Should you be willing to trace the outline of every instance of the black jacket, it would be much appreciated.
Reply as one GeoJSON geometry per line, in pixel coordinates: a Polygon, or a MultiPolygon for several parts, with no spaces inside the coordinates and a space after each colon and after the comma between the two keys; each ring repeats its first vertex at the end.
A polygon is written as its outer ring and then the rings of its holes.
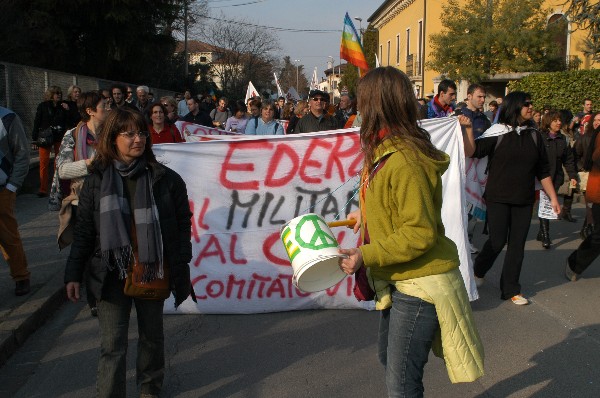
{"type": "Polygon", "coordinates": [[[533,204],[535,200],[535,177],[541,180],[549,176],[549,166],[546,152],[541,134],[537,130],[527,129],[518,134],[514,131],[504,134],[500,144],[496,147],[498,136],[493,136],[476,140],[476,148],[473,158],[480,158],[490,155],[488,162],[488,177],[484,197],[487,201],[517,205],[524,205],[533,204]],[[533,139],[533,134],[537,135],[536,140],[533,139]]]}
{"type": "MultiPolygon", "coordinates": [[[[156,164],[151,166],[153,181],[152,187],[158,210],[164,249],[164,257],[170,271],[170,287],[175,297],[176,307],[192,293],[189,264],[192,258],[191,231],[191,215],[185,182],[177,173],[163,165],[156,164]]],[[[65,283],[72,282],[82,282],[85,267],[89,264],[89,279],[88,286],[95,298],[101,299],[103,286],[108,270],[100,256],[99,222],[100,190],[102,179],[102,171],[96,170],[86,178],[80,195],[73,241],[65,272],[65,283]]]]}
{"type": "Polygon", "coordinates": [[[317,117],[310,111],[298,121],[294,129],[294,133],[304,133],[324,131],[333,130],[338,129],[338,122],[334,117],[329,115],[325,113],[319,118],[317,117]]]}
{"type": "Polygon", "coordinates": [[[576,179],[577,175],[573,152],[572,148],[567,143],[565,136],[562,134],[557,135],[554,139],[549,136],[548,132],[542,132],[541,134],[546,149],[550,171],[550,174],[556,191],[564,182],[564,178],[563,165],[570,179],[576,179]]]}
{"type": "Polygon", "coordinates": [[[214,127],[212,123],[212,119],[211,119],[209,114],[201,110],[195,115],[194,115],[190,112],[184,116],[183,121],[192,123],[205,126],[208,127],[214,127]]]}
{"type": "Polygon", "coordinates": [[[64,134],[71,122],[70,111],[63,108],[62,103],[67,101],[59,101],[55,107],[53,100],[41,102],[37,107],[32,134],[32,143],[37,141],[39,132],[49,127],[55,127],[53,134],[54,142],[60,143],[64,134]]]}

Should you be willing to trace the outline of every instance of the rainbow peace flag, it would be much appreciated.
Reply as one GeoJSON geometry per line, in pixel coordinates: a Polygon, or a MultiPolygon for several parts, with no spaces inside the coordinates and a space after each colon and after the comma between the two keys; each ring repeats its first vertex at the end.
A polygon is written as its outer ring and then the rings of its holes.
{"type": "Polygon", "coordinates": [[[362,46],[358,38],[359,37],[350,17],[346,12],[344,20],[344,26],[341,40],[340,51],[340,58],[345,60],[361,69],[361,75],[367,72],[369,68],[366,60],[362,46]]]}

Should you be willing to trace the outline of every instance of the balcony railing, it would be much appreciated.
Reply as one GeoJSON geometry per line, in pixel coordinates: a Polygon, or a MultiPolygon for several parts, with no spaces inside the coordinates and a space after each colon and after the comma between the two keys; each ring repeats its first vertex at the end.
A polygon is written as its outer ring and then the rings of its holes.
{"type": "Polygon", "coordinates": [[[411,54],[406,56],[406,69],[405,71],[408,77],[415,78],[419,78],[422,74],[421,63],[419,57],[414,55],[415,54],[411,54]]]}
{"type": "Polygon", "coordinates": [[[414,65],[413,54],[409,54],[411,55],[407,55],[406,60],[406,65],[405,72],[409,78],[414,76],[414,65]]]}
{"type": "Polygon", "coordinates": [[[419,78],[422,74],[421,63],[421,61],[419,57],[415,57],[414,62],[414,76],[419,76],[419,78]]]}

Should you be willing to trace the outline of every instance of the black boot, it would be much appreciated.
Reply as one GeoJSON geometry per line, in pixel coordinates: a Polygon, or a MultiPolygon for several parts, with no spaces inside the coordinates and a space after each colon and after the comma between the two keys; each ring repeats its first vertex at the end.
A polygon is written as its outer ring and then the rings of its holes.
{"type": "Polygon", "coordinates": [[[561,211],[561,219],[562,219],[569,222],[576,222],[576,219],[572,217],[571,210],[572,205],[573,201],[573,197],[564,197],[562,210],[561,211]]]}
{"type": "Polygon", "coordinates": [[[540,220],[540,227],[538,231],[538,233],[536,237],[537,242],[538,241],[542,241],[543,237],[542,232],[541,222],[541,218],[540,220]]]}
{"type": "Polygon", "coordinates": [[[580,238],[583,240],[585,240],[589,234],[590,235],[593,231],[593,226],[592,224],[588,224],[586,219],[584,219],[584,222],[582,228],[580,232],[580,238]]]}
{"type": "Polygon", "coordinates": [[[552,243],[550,240],[549,231],[549,220],[547,219],[540,218],[540,228],[542,237],[541,242],[542,240],[542,246],[547,249],[549,249],[552,243]]]}

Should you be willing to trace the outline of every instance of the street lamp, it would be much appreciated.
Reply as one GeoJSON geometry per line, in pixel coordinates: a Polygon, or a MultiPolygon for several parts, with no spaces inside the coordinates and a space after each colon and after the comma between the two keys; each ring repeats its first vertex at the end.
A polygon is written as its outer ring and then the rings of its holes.
{"type": "Polygon", "coordinates": [[[333,84],[335,68],[335,63],[334,58],[333,56],[329,56],[327,57],[331,59],[331,72],[329,76],[329,82],[328,80],[330,95],[330,102],[334,104],[335,96],[335,92],[333,88],[333,84]]]}
{"type": "Polygon", "coordinates": [[[363,37],[362,28],[362,18],[358,17],[353,18],[358,21],[359,21],[359,32],[360,36],[359,40],[362,45],[362,35],[363,37]]]}
{"type": "Polygon", "coordinates": [[[297,79],[296,89],[298,93],[299,91],[299,65],[298,63],[302,60],[296,59],[293,61],[296,63],[297,71],[297,79]]]}

